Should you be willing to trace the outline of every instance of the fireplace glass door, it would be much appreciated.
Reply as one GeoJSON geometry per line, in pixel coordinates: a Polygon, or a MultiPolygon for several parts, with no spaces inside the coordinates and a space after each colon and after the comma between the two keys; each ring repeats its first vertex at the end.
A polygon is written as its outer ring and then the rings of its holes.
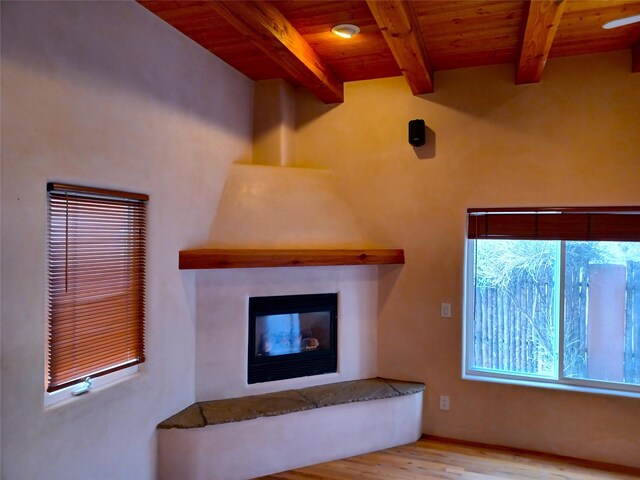
{"type": "Polygon", "coordinates": [[[337,362],[337,293],[304,295],[261,297],[253,297],[249,299],[249,348],[248,383],[254,383],[336,372],[337,362]]]}

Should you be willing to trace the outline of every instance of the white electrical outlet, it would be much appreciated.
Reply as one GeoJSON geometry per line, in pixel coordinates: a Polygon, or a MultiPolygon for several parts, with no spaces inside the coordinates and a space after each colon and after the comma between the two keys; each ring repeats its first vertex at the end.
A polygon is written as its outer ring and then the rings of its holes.
{"type": "Polygon", "coordinates": [[[441,303],[441,317],[444,318],[451,318],[451,304],[449,303],[441,303]]]}
{"type": "Polygon", "coordinates": [[[450,397],[446,395],[441,395],[440,398],[440,409],[443,410],[448,411],[450,407],[450,397]]]}

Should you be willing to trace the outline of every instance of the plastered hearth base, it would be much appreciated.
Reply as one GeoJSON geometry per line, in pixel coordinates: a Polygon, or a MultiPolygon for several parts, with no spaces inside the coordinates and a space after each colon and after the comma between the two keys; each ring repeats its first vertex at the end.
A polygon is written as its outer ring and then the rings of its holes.
{"type": "Polygon", "coordinates": [[[227,480],[252,478],[304,466],[383,449],[416,441],[421,436],[421,415],[424,384],[382,379],[369,379],[257,396],[195,404],[159,425],[158,437],[159,479],[211,480],[222,479],[227,480]]]}

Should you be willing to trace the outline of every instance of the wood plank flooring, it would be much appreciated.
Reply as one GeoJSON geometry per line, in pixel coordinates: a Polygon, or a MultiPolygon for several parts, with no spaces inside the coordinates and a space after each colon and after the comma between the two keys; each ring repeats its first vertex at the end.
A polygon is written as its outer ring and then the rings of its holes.
{"type": "Polygon", "coordinates": [[[432,437],[423,437],[416,443],[358,456],[262,477],[262,480],[302,480],[327,479],[332,480],[377,479],[408,480],[441,479],[472,480],[483,479],[543,479],[566,480],[623,479],[640,479],[640,469],[634,469],[571,459],[549,455],[504,448],[496,448],[432,437]]]}

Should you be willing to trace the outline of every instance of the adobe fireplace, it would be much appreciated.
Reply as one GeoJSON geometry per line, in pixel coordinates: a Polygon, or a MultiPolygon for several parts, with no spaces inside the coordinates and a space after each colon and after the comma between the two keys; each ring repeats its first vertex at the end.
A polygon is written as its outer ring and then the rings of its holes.
{"type": "Polygon", "coordinates": [[[249,299],[249,321],[248,380],[249,384],[337,372],[337,293],[319,294],[283,296],[253,297],[249,299]]]}

